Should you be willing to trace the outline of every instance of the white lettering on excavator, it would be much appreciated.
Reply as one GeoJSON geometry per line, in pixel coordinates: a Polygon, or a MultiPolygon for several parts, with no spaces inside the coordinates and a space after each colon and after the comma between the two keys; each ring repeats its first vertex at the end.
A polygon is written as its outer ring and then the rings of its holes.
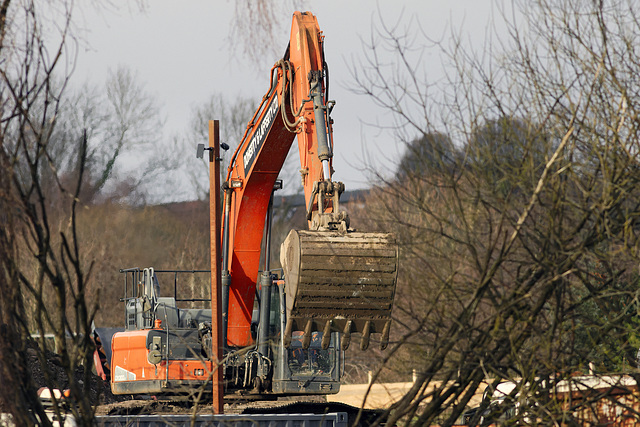
{"type": "Polygon", "coordinates": [[[277,95],[276,95],[267,109],[263,117],[263,118],[246,149],[243,155],[244,172],[247,173],[253,164],[256,156],[263,144],[276,116],[278,110],[277,95]]]}

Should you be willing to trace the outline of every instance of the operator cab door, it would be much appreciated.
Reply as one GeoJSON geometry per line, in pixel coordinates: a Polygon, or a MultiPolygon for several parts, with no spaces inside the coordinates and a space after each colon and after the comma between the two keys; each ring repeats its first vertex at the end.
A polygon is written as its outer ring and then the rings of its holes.
{"type": "Polygon", "coordinates": [[[280,296],[278,292],[272,292],[270,321],[271,327],[271,353],[278,356],[274,358],[272,390],[276,394],[333,394],[339,391],[341,372],[340,367],[343,356],[340,346],[339,333],[333,331],[329,346],[325,351],[321,347],[323,332],[313,331],[309,349],[302,349],[303,331],[294,331],[289,349],[284,347],[282,332],[285,323],[280,314],[283,310],[281,306],[280,296]]]}

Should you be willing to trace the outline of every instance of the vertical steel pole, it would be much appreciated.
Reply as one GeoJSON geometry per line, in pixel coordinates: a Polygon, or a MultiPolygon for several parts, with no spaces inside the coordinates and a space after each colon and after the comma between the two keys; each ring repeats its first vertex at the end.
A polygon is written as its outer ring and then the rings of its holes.
{"type": "Polygon", "coordinates": [[[212,380],[213,396],[212,407],[214,414],[221,414],[225,411],[223,398],[224,392],[222,359],[223,355],[221,305],[222,296],[220,254],[221,223],[220,212],[220,169],[219,120],[209,121],[209,137],[210,185],[210,243],[211,265],[211,299],[212,321],[212,369],[214,370],[212,380]]]}

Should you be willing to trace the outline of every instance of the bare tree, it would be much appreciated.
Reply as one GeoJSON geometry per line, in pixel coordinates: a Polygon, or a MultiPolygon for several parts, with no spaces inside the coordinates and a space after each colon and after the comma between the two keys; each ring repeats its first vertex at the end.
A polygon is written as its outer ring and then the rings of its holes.
{"type": "MultiPolygon", "coordinates": [[[[229,146],[231,151],[237,147],[242,138],[248,123],[254,112],[258,100],[253,100],[240,96],[231,102],[218,93],[213,93],[208,101],[203,104],[193,107],[189,130],[186,137],[181,140],[183,150],[190,154],[183,159],[184,163],[183,168],[186,172],[189,181],[198,199],[203,200],[208,196],[209,188],[209,169],[208,160],[202,159],[198,160],[195,156],[195,148],[198,143],[208,144],[208,122],[214,118],[221,123],[220,135],[221,141],[229,146]]],[[[221,166],[222,182],[226,176],[226,170],[229,154],[221,150],[223,161],[221,166]]]]}
{"type": "Polygon", "coordinates": [[[266,0],[253,1],[249,0],[242,0],[235,3],[235,10],[234,19],[230,27],[229,46],[233,53],[239,49],[247,58],[261,69],[272,65],[278,59],[284,55],[280,40],[287,40],[290,22],[286,18],[291,18],[294,10],[300,10],[305,2],[304,0],[292,0],[285,2],[277,2],[266,0]]]}
{"type": "Polygon", "coordinates": [[[462,153],[453,145],[453,141],[446,135],[439,133],[430,133],[415,139],[406,145],[406,149],[398,165],[396,176],[400,180],[410,178],[414,176],[420,176],[438,171],[447,171],[454,172],[451,169],[459,164],[462,153]]]}
{"type": "Polygon", "coordinates": [[[163,121],[158,101],[148,92],[135,74],[123,67],[119,67],[114,71],[110,71],[103,87],[96,87],[86,84],[74,92],[68,91],[62,100],[57,119],[58,124],[51,138],[52,160],[62,174],[73,174],[75,165],[73,158],[74,151],[68,146],[70,141],[80,139],[83,129],[87,130],[88,142],[86,184],[81,198],[87,202],[113,199],[135,203],[146,198],[149,185],[159,178],[166,176],[179,167],[180,163],[171,152],[175,149],[175,144],[165,140],[163,133],[163,121]]]}
{"type": "Polygon", "coordinates": [[[65,182],[53,158],[54,148],[51,143],[68,78],[63,72],[69,58],[73,56],[73,39],[69,29],[73,4],[65,2],[50,4],[25,0],[2,2],[0,9],[0,106],[0,163],[3,171],[0,192],[0,254],[0,348],[2,389],[0,396],[3,409],[11,413],[18,425],[50,425],[52,416],[64,419],[60,398],[55,399],[51,415],[45,412],[36,394],[33,369],[38,369],[49,389],[70,389],[69,408],[80,425],[90,425],[94,414],[89,399],[90,369],[80,369],[91,365],[92,349],[89,336],[90,326],[97,307],[86,300],[89,267],[81,256],[81,247],[76,234],[78,202],[87,163],[87,136],[67,141],[75,155],[70,160],[76,165],[74,178],[65,182]],[[42,335],[52,332],[58,344],[59,370],[47,360],[51,349],[43,339],[41,347],[32,344],[31,333],[42,335]],[[53,209],[54,203],[58,203],[61,209],[53,209]]]}
{"type": "MultiPolygon", "coordinates": [[[[448,65],[446,82],[424,81],[421,61],[413,61],[412,53],[429,43],[423,29],[413,27],[403,33],[382,23],[374,35],[367,58],[353,70],[359,89],[395,115],[393,127],[405,135],[447,135],[465,154],[455,157],[455,167],[425,170],[401,181],[381,182],[365,205],[371,227],[395,232],[402,245],[396,314],[396,347],[384,356],[385,368],[405,374],[416,368],[418,380],[404,398],[389,408],[387,423],[403,422],[410,425],[453,424],[481,388],[510,380],[514,385],[503,406],[484,401],[469,422],[567,424],[598,420],[597,403],[613,385],[568,404],[549,392],[589,372],[589,365],[615,379],[635,372],[638,335],[638,197],[640,139],[638,129],[640,59],[638,52],[640,12],[634,2],[549,2],[542,0],[502,11],[507,32],[485,44],[485,51],[475,54],[453,33],[449,43],[438,44],[448,65]],[[379,52],[395,51],[395,65],[391,68],[379,52]]],[[[609,400],[623,417],[640,418],[634,407],[637,397],[627,390],[628,401],[609,400]]]]}

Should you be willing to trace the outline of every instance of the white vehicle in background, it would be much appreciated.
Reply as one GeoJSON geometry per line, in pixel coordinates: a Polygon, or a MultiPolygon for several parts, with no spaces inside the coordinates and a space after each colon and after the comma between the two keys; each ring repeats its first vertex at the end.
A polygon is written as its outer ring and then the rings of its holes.
{"type": "Polygon", "coordinates": [[[487,400],[490,402],[486,410],[484,410],[480,419],[480,425],[488,422],[505,421],[514,417],[519,414],[520,402],[518,401],[519,393],[513,393],[518,384],[513,381],[506,381],[498,384],[494,390],[491,385],[487,386],[483,394],[483,401],[487,400]]]}
{"type": "MultiPolygon", "coordinates": [[[[58,389],[54,389],[52,390],[42,386],[37,392],[45,410],[45,412],[50,422],[52,427],[76,427],[77,425],[75,417],[70,412],[66,406],[65,398],[68,396],[68,391],[62,391],[58,389]],[[57,414],[53,407],[53,402],[54,398],[58,403],[59,409],[57,414]]],[[[7,413],[0,413],[0,427],[15,427],[16,425],[11,414],[7,413]]]]}
{"type": "MultiPolygon", "coordinates": [[[[631,395],[638,390],[638,382],[631,375],[621,374],[598,375],[591,374],[571,376],[566,378],[551,379],[537,382],[533,385],[516,381],[507,381],[501,382],[494,388],[489,384],[483,394],[483,402],[490,402],[483,411],[479,420],[479,424],[500,423],[517,418],[519,422],[530,424],[536,421],[535,413],[539,398],[550,399],[577,419],[598,422],[599,417],[603,414],[608,414],[612,406],[610,397],[619,395],[624,403],[624,396],[631,395]],[[578,408],[565,404],[588,395],[592,400],[594,396],[609,396],[606,398],[593,400],[590,404],[578,408]]],[[[621,420],[635,415],[625,414],[625,404],[619,404],[616,415],[621,420]]],[[[467,422],[475,414],[474,410],[470,410],[466,418],[467,422]]]]}

